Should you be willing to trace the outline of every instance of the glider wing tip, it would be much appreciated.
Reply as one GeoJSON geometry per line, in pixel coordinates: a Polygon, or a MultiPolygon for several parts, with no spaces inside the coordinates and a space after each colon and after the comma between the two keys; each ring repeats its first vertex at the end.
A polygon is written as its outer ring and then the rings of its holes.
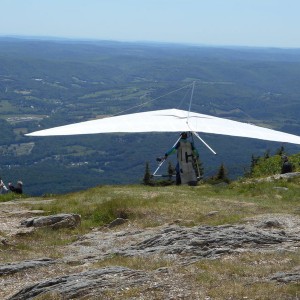
{"type": "Polygon", "coordinates": [[[24,136],[32,137],[33,136],[37,136],[33,133],[26,133],[28,134],[24,134],[24,136]]]}

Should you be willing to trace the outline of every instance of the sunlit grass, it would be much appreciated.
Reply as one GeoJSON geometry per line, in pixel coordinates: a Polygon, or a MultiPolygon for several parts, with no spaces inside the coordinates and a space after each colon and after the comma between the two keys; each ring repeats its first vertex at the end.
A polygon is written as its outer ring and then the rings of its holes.
{"type": "Polygon", "coordinates": [[[14,242],[6,246],[4,245],[0,246],[1,255],[0,260],[0,264],[9,261],[18,261],[28,259],[33,259],[46,257],[51,258],[59,258],[63,256],[63,253],[60,248],[75,241],[79,232],[79,230],[62,229],[58,231],[53,230],[48,228],[41,228],[29,234],[22,236],[15,237],[14,242]]]}
{"type": "Polygon", "coordinates": [[[237,256],[227,257],[216,260],[203,260],[197,263],[192,267],[195,274],[196,281],[206,290],[207,295],[213,299],[298,299],[295,297],[299,296],[299,284],[295,283],[280,285],[267,279],[278,272],[288,271],[300,264],[300,252],[298,252],[281,254],[271,253],[245,253],[237,256]]]}
{"type": "Polygon", "coordinates": [[[14,200],[18,200],[23,199],[28,197],[27,195],[21,194],[16,194],[12,192],[9,192],[5,194],[0,194],[0,202],[6,202],[14,200]]]}
{"type": "Polygon", "coordinates": [[[44,293],[40,295],[37,295],[35,298],[35,300],[62,300],[65,298],[62,295],[57,292],[46,292],[48,293],[44,293]]]}
{"type": "Polygon", "coordinates": [[[141,256],[127,257],[119,255],[112,255],[112,256],[104,260],[98,262],[93,265],[94,268],[99,268],[111,266],[121,266],[126,267],[132,269],[148,271],[151,271],[156,270],[160,268],[169,267],[173,265],[174,261],[161,258],[160,256],[151,257],[151,259],[141,256]]]}
{"type": "Polygon", "coordinates": [[[296,213],[295,207],[299,207],[300,189],[297,183],[293,182],[262,183],[234,183],[224,187],[217,187],[206,185],[196,187],[178,186],[160,187],[130,186],[107,186],[91,189],[83,192],[58,196],[55,201],[45,204],[41,201],[38,205],[34,204],[30,208],[46,210],[51,214],[63,212],[77,213],[82,216],[82,229],[106,225],[117,218],[124,218],[132,221],[143,227],[156,226],[180,220],[184,224],[192,226],[201,224],[216,225],[236,223],[249,216],[264,213],[296,213]]]}

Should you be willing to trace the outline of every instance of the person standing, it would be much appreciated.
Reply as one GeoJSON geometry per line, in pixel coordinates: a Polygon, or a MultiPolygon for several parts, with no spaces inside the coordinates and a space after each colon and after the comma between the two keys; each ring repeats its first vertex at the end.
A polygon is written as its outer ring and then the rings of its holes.
{"type": "Polygon", "coordinates": [[[177,151],[177,155],[176,176],[176,185],[182,184],[197,185],[197,178],[193,162],[193,160],[198,158],[199,156],[198,152],[194,146],[194,143],[188,140],[188,132],[182,132],[180,140],[168,151],[165,154],[165,160],[170,155],[177,151]]]}

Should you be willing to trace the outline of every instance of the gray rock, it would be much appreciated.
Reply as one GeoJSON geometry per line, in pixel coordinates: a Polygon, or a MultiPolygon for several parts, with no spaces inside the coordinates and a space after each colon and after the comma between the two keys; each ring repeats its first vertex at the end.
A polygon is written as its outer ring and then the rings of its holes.
{"type": "Polygon", "coordinates": [[[300,237],[299,233],[300,218],[290,215],[280,215],[264,215],[248,220],[250,222],[241,225],[203,226],[188,227],[176,225],[165,224],[164,226],[139,230],[131,226],[127,227],[121,231],[115,231],[105,230],[88,233],[67,247],[66,252],[71,259],[77,259],[79,256],[82,261],[89,262],[101,260],[114,255],[147,257],[148,256],[159,256],[165,259],[170,259],[176,261],[176,264],[187,264],[207,258],[217,258],[225,254],[238,253],[248,251],[276,251],[280,248],[286,251],[292,250],[299,245],[300,237]]]}
{"type": "Polygon", "coordinates": [[[160,254],[163,255],[178,255],[183,258],[184,262],[188,262],[190,256],[191,257],[200,259],[205,258],[216,258],[222,255],[231,253],[240,249],[258,249],[267,248],[271,245],[280,244],[294,239],[295,241],[300,240],[300,238],[288,236],[281,231],[273,232],[253,228],[250,230],[242,226],[231,225],[227,226],[201,226],[192,228],[175,226],[169,227],[157,234],[134,245],[121,249],[116,250],[116,254],[127,256],[160,254]]]}
{"type": "Polygon", "coordinates": [[[101,300],[101,296],[106,291],[117,291],[134,286],[140,286],[147,283],[149,280],[149,276],[147,273],[122,267],[108,267],[106,268],[98,269],[80,273],[59,277],[28,286],[21,290],[9,299],[12,300],[31,300],[38,296],[46,296],[52,293],[59,296],[63,299],[76,299],[80,298],[89,299],[94,299],[94,296],[101,300]]]}
{"type": "Polygon", "coordinates": [[[1,264],[0,267],[0,276],[5,275],[16,273],[24,270],[34,268],[51,264],[55,262],[55,260],[48,258],[43,258],[34,260],[29,260],[18,262],[5,264],[1,264]]]}
{"type": "Polygon", "coordinates": [[[205,215],[208,216],[213,216],[219,213],[219,211],[210,211],[212,212],[209,212],[205,215]]]}
{"type": "Polygon", "coordinates": [[[278,174],[274,175],[264,178],[254,179],[254,182],[260,182],[264,181],[271,182],[277,180],[288,180],[294,178],[300,177],[300,172],[290,172],[292,173],[278,174]]]}
{"type": "Polygon", "coordinates": [[[271,220],[267,220],[262,222],[257,225],[257,227],[264,228],[282,228],[284,227],[283,224],[281,224],[278,220],[274,219],[269,219],[271,220]]]}
{"type": "Polygon", "coordinates": [[[113,227],[121,225],[127,222],[128,220],[121,218],[117,218],[108,225],[109,228],[113,228],[113,227]]]}
{"type": "Polygon", "coordinates": [[[1,236],[0,237],[0,244],[4,245],[6,245],[4,246],[9,245],[9,243],[7,239],[8,238],[5,238],[1,236]]]}
{"type": "Polygon", "coordinates": [[[300,269],[297,270],[289,272],[279,272],[273,275],[270,279],[271,280],[285,283],[289,283],[293,282],[298,283],[300,282],[300,269]]]}
{"type": "Polygon", "coordinates": [[[280,191],[288,191],[289,189],[285,187],[276,187],[272,188],[280,191]]]}
{"type": "Polygon", "coordinates": [[[49,227],[53,229],[68,228],[75,228],[80,224],[81,220],[81,216],[77,214],[56,214],[58,215],[53,215],[38,217],[34,217],[21,221],[21,225],[27,227],[49,227]]]}

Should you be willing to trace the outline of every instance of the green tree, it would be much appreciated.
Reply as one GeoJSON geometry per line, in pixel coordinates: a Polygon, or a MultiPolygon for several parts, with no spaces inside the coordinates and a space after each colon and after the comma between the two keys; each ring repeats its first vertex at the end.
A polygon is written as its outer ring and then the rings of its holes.
{"type": "Polygon", "coordinates": [[[253,175],[254,169],[257,164],[258,164],[260,157],[258,156],[255,157],[252,153],[251,160],[250,171],[250,175],[253,175]]]}
{"type": "Polygon", "coordinates": [[[228,177],[227,176],[227,171],[225,167],[224,163],[222,163],[215,178],[217,182],[218,181],[221,181],[229,183],[230,181],[228,177]]]}
{"type": "Polygon", "coordinates": [[[174,173],[175,173],[175,169],[172,164],[170,160],[168,163],[168,172],[169,180],[171,180],[174,173]]]}
{"type": "Polygon", "coordinates": [[[146,162],[145,171],[144,175],[143,182],[145,185],[150,185],[151,183],[151,175],[150,171],[149,162],[146,162]]]}
{"type": "Polygon", "coordinates": [[[264,159],[266,159],[270,158],[270,151],[271,150],[267,149],[264,154],[264,159]]]}
{"type": "Polygon", "coordinates": [[[282,145],[278,150],[277,148],[276,154],[282,156],[285,152],[284,146],[282,145]]]}

